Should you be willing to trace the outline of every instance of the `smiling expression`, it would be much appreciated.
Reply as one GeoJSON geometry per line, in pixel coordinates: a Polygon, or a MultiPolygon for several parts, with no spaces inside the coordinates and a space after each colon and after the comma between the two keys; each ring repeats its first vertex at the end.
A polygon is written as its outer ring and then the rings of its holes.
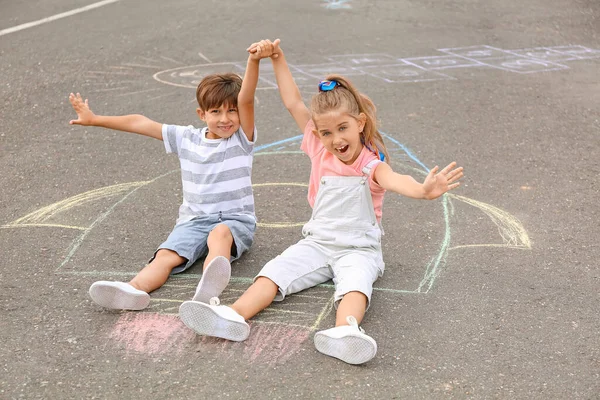
{"type": "Polygon", "coordinates": [[[217,108],[210,108],[205,112],[199,108],[197,110],[199,117],[207,124],[208,130],[205,136],[209,139],[218,139],[223,138],[223,139],[231,137],[240,127],[240,121],[237,108],[227,104],[223,104],[217,108]]]}
{"type": "Polygon", "coordinates": [[[312,117],[316,127],[314,133],[319,138],[325,149],[334,155],[344,163],[350,165],[356,160],[362,150],[361,133],[364,127],[366,118],[362,112],[357,119],[345,112],[332,111],[312,117]]]}

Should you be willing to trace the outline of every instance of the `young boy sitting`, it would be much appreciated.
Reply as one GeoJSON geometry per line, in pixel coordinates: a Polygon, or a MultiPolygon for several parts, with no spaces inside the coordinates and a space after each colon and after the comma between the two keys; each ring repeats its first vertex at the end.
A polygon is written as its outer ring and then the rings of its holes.
{"type": "Polygon", "coordinates": [[[274,51],[270,40],[258,43],[260,54],[249,54],[244,79],[233,73],[214,74],[205,77],[197,87],[198,117],[208,125],[202,129],[186,126],[161,124],[141,115],[103,116],[94,114],[79,93],[70,95],[69,99],[79,118],[69,124],[101,127],[135,133],[163,140],[167,153],[175,153],[180,159],[183,199],[175,227],[164,243],[160,245],[149,263],[129,282],[97,281],[90,286],[89,293],[95,303],[108,309],[141,310],[147,307],[150,301],[149,293],[161,287],[167,280],[170,274],[184,271],[204,256],[203,274],[193,299],[207,303],[211,297],[218,296],[228,284],[231,271],[230,261],[238,259],[252,244],[256,227],[256,221],[251,180],[253,149],[256,137],[254,121],[254,99],[258,78],[260,59],[274,51]]]}

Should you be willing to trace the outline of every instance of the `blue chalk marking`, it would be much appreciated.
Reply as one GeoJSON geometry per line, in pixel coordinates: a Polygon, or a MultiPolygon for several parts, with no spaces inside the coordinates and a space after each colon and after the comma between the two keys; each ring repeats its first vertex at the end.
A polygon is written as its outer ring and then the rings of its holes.
{"type": "Polygon", "coordinates": [[[352,8],[350,4],[346,4],[350,2],[350,0],[324,0],[324,4],[322,4],[325,8],[330,9],[348,9],[352,8]]]}
{"type": "Polygon", "coordinates": [[[303,135],[298,135],[293,137],[274,142],[267,144],[256,146],[254,150],[256,152],[269,148],[276,146],[278,146],[285,143],[288,143],[302,139],[303,135]]]}
{"type": "Polygon", "coordinates": [[[408,148],[392,137],[386,133],[381,131],[380,132],[384,137],[392,142],[401,148],[406,154],[406,155],[414,161],[423,168],[426,173],[428,173],[430,169],[415,156],[408,148]]]}

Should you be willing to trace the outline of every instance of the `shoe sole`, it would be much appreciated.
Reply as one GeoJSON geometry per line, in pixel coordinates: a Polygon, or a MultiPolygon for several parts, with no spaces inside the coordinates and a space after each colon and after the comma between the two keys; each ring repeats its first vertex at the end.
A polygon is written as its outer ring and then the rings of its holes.
{"type": "Polygon", "coordinates": [[[370,360],[375,357],[377,350],[376,342],[372,338],[359,335],[349,334],[339,338],[332,337],[319,332],[315,334],[314,341],[316,349],[323,354],[339,359],[350,364],[362,364],[370,360]]]}
{"type": "Polygon", "coordinates": [[[211,262],[203,273],[195,294],[192,300],[208,304],[212,297],[219,297],[228,284],[231,276],[231,266],[228,260],[224,257],[217,257],[211,261],[211,262]]]}
{"type": "Polygon", "coordinates": [[[216,337],[234,341],[244,341],[249,335],[249,326],[245,323],[230,320],[222,317],[207,304],[191,301],[186,301],[179,307],[179,314],[180,318],[185,325],[200,335],[216,337]]]}
{"type": "Polygon", "coordinates": [[[146,293],[132,293],[121,287],[101,282],[96,282],[89,288],[89,295],[95,303],[105,308],[123,310],[140,310],[144,309],[149,305],[150,299],[149,295],[146,293]]]}

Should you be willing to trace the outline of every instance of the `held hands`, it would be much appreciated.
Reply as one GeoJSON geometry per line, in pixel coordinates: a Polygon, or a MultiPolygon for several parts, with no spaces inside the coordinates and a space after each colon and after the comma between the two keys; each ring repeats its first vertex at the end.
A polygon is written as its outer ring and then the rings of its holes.
{"type": "Polygon", "coordinates": [[[78,116],[78,119],[69,121],[71,122],[68,123],[72,124],[88,126],[92,124],[92,121],[95,115],[89,107],[87,98],[84,102],[79,92],[76,94],[70,93],[69,100],[74,109],[78,116]]]}
{"type": "Polygon", "coordinates": [[[251,58],[257,60],[270,57],[274,59],[278,58],[280,50],[279,45],[281,39],[276,39],[273,43],[269,39],[265,39],[254,43],[247,48],[251,58]]]}
{"type": "Polygon", "coordinates": [[[438,173],[438,166],[435,166],[429,173],[423,183],[424,197],[430,200],[438,197],[450,190],[454,189],[460,185],[458,181],[463,175],[463,167],[456,168],[456,162],[452,162],[438,173]]]}

